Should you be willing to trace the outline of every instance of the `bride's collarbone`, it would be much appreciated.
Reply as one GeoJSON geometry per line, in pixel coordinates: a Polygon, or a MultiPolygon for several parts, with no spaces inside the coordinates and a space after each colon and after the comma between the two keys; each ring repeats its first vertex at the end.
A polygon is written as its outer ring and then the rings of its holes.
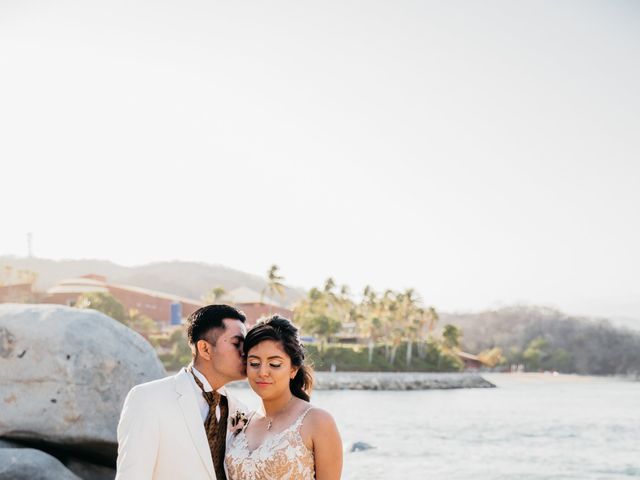
{"type": "Polygon", "coordinates": [[[250,450],[253,451],[271,438],[279,435],[291,429],[296,422],[309,406],[308,404],[305,405],[298,405],[283,415],[275,417],[271,419],[260,412],[255,413],[252,417],[244,432],[250,450]],[[271,428],[268,427],[271,420],[271,428]]]}

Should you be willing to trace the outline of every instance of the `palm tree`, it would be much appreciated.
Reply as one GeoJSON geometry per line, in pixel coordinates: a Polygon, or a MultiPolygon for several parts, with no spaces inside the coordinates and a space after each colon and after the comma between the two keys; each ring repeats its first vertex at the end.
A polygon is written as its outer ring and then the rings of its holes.
{"type": "Polygon", "coordinates": [[[336,282],[332,279],[334,278],[328,277],[325,281],[324,287],[323,288],[325,293],[327,293],[332,294],[335,287],[336,287],[336,282]]]}
{"type": "Polygon", "coordinates": [[[450,324],[445,325],[442,335],[444,347],[450,350],[455,350],[459,348],[460,340],[461,335],[462,337],[462,331],[457,327],[450,324]]]}
{"type": "Polygon", "coordinates": [[[212,289],[204,296],[203,301],[208,304],[215,304],[219,303],[222,297],[227,293],[224,287],[218,286],[212,289]]]}
{"type": "Polygon", "coordinates": [[[392,366],[395,362],[395,359],[397,351],[404,337],[404,314],[402,306],[403,301],[403,295],[391,290],[386,290],[382,298],[382,314],[381,318],[385,341],[385,351],[387,359],[392,366]]]}
{"type": "Polygon", "coordinates": [[[420,298],[414,289],[410,288],[403,293],[397,296],[402,310],[402,323],[405,333],[405,340],[407,341],[406,360],[406,365],[410,366],[412,359],[412,351],[413,343],[417,341],[419,332],[419,320],[423,310],[418,306],[420,302],[420,298]]]}
{"type": "Polygon", "coordinates": [[[324,347],[331,335],[339,332],[342,326],[341,317],[339,317],[340,311],[335,301],[335,295],[331,294],[326,291],[314,287],[308,292],[307,297],[298,303],[295,308],[294,319],[306,332],[315,335],[320,339],[319,350],[323,351],[324,347]]]}
{"type": "Polygon", "coordinates": [[[368,363],[371,364],[373,360],[373,354],[376,341],[381,337],[382,333],[381,329],[382,325],[379,316],[381,304],[378,300],[376,292],[368,285],[364,288],[362,301],[358,307],[358,312],[357,314],[359,330],[368,338],[368,363]]]}
{"type": "Polygon", "coordinates": [[[358,326],[361,333],[366,337],[369,351],[369,363],[373,363],[373,352],[376,345],[384,336],[383,328],[384,308],[384,304],[382,300],[371,287],[367,285],[362,293],[362,301],[357,309],[358,326]]]}
{"type": "Polygon", "coordinates": [[[418,340],[417,344],[419,357],[423,359],[426,358],[427,352],[427,346],[433,339],[433,332],[438,322],[439,318],[438,314],[434,307],[429,307],[425,309],[420,309],[418,316],[418,340]]]}
{"type": "Polygon", "coordinates": [[[285,294],[285,287],[283,283],[284,278],[279,271],[279,267],[274,263],[269,269],[267,273],[267,282],[265,286],[261,292],[261,302],[265,301],[264,300],[264,296],[265,292],[269,292],[269,295],[272,299],[275,293],[283,299],[285,294]]]}
{"type": "Polygon", "coordinates": [[[429,307],[427,311],[426,310],[427,320],[427,326],[429,334],[431,335],[437,324],[439,320],[439,316],[437,312],[434,307],[429,307]]]}

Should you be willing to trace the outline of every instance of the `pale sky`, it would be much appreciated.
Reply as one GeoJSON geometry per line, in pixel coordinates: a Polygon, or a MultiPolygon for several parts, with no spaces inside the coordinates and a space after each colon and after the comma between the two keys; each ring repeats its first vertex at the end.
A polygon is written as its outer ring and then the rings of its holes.
{"type": "Polygon", "coordinates": [[[5,0],[0,5],[0,160],[2,164],[0,254],[26,255],[26,232],[33,232],[35,255],[50,258],[101,258],[127,265],[175,259],[217,263],[257,274],[278,263],[289,284],[309,288],[331,276],[359,291],[367,283],[378,289],[416,287],[426,303],[443,310],[474,310],[517,302],[552,305],[570,313],[640,317],[640,3],[635,1],[377,1],[269,2],[69,0],[57,2],[5,0]]]}

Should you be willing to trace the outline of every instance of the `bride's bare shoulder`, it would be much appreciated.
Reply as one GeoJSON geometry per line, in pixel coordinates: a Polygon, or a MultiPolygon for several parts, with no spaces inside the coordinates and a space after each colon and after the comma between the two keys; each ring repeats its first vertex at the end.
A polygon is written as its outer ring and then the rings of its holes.
{"type": "Polygon", "coordinates": [[[315,430],[324,430],[328,429],[332,430],[336,428],[336,424],[334,419],[332,415],[327,411],[312,405],[305,417],[304,422],[310,429],[315,430]]]}

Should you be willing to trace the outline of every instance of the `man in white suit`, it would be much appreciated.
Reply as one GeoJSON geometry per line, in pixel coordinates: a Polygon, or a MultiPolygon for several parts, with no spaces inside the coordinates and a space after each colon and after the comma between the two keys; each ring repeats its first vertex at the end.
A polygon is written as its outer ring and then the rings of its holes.
{"type": "Polygon", "coordinates": [[[116,480],[226,480],[223,463],[225,442],[231,433],[227,425],[235,425],[244,412],[243,408],[229,397],[223,386],[228,382],[246,378],[246,365],[241,351],[246,331],[245,316],[235,308],[225,305],[211,305],[202,308],[192,314],[187,321],[187,334],[193,355],[193,363],[173,376],[136,386],[129,393],[125,401],[118,427],[118,452],[116,480]]]}

